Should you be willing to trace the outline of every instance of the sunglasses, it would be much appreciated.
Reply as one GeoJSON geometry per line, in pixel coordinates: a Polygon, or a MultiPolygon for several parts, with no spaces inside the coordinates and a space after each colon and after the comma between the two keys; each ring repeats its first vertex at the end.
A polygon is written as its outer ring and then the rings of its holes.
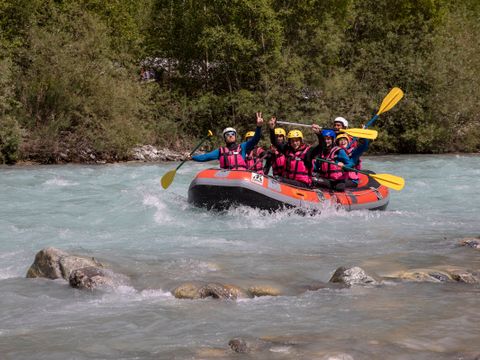
{"type": "Polygon", "coordinates": [[[224,136],[226,137],[231,136],[236,136],[236,133],[234,132],[226,132],[224,136]]]}

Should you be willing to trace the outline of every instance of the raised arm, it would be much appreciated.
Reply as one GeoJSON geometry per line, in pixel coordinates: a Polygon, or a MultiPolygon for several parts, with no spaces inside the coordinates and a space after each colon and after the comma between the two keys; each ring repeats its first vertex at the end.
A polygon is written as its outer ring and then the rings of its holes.
{"type": "Polygon", "coordinates": [[[217,149],[210,152],[204,154],[192,156],[191,160],[199,162],[204,162],[208,161],[215,160],[219,159],[220,154],[219,149],[217,149]]]}

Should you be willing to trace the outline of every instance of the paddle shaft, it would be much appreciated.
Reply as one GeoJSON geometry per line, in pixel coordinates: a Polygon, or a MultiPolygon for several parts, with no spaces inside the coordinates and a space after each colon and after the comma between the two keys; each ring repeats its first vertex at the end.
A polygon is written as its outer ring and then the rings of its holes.
{"type": "MultiPolygon", "coordinates": [[[[350,171],[352,171],[358,173],[360,173],[368,176],[369,175],[373,175],[361,170],[352,168],[345,166],[344,166],[341,168],[350,171]]],[[[324,162],[330,164],[339,166],[337,163],[327,160],[319,158],[315,158],[318,160],[322,162],[324,162]]]]}
{"type": "Polygon", "coordinates": [[[374,122],[378,119],[379,115],[380,114],[376,114],[373,118],[372,116],[372,120],[371,118],[368,123],[364,126],[364,129],[368,128],[369,126],[373,125],[374,122]]]}
{"type": "Polygon", "coordinates": [[[292,125],[304,127],[312,127],[312,125],[304,124],[300,123],[296,123],[283,121],[275,121],[280,124],[292,125]]]}

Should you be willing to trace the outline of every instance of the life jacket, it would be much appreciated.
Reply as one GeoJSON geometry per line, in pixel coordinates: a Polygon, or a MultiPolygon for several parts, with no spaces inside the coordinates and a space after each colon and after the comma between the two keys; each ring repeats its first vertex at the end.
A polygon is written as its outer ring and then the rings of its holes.
{"type": "MultiPolygon", "coordinates": [[[[314,159],[315,164],[314,165],[317,170],[319,176],[327,179],[336,180],[334,181],[347,179],[347,172],[343,172],[340,166],[331,164],[324,162],[318,161],[320,160],[314,159]]],[[[336,154],[343,148],[337,146],[333,146],[327,154],[322,154],[319,158],[333,162],[335,161],[336,154]]]]}
{"type": "Polygon", "coordinates": [[[237,170],[246,170],[247,166],[245,161],[241,154],[242,150],[240,144],[236,148],[231,150],[227,147],[222,147],[219,149],[220,155],[219,160],[220,164],[220,168],[224,169],[237,170]]]}
{"type": "Polygon", "coordinates": [[[285,171],[283,175],[286,178],[291,179],[302,182],[310,186],[312,182],[311,175],[311,169],[307,168],[304,161],[306,154],[310,147],[311,146],[302,145],[296,152],[290,149],[285,153],[286,160],[285,171]]]}
{"type": "MultiPolygon", "coordinates": [[[[358,180],[359,178],[358,173],[357,173],[353,171],[347,171],[347,177],[352,180],[358,180]]],[[[355,149],[356,146],[354,147],[349,146],[348,148],[344,149],[344,150],[349,157],[351,157],[352,154],[355,149]]],[[[358,164],[352,167],[358,170],[361,170],[361,159],[359,159],[358,164]]],[[[353,142],[357,145],[359,144],[355,141],[353,142]]]]}
{"type": "Polygon", "coordinates": [[[274,176],[283,176],[284,172],[285,172],[286,160],[285,155],[281,153],[277,150],[277,148],[272,145],[270,148],[272,155],[272,171],[274,176]]]}
{"type": "MultiPolygon", "coordinates": [[[[348,145],[346,149],[344,149],[348,156],[351,157],[353,152],[358,146],[359,145],[358,140],[353,139],[348,145]]],[[[355,166],[353,166],[355,169],[360,170],[362,169],[362,162],[360,158],[355,166]]],[[[358,180],[358,173],[352,172],[351,173],[353,174],[349,174],[349,178],[353,180],[358,180]]]]}
{"type": "Polygon", "coordinates": [[[245,160],[247,168],[248,169],[260,174],[263,174],[263,161],[259,159],[261,159],[265,152],[265,150],[261,147],[255,147],[254,149],[250,151],[250,153],[246,155],[246,159],[245,160]]]}

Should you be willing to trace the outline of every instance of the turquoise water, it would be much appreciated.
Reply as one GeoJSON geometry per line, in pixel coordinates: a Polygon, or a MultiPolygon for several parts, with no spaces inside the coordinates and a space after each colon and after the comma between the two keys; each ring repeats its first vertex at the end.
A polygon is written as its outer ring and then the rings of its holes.
{"type": "MultiPolygon", "coordinates": [[[[308,345],[298,348],[283,347],[245,358],[320,358],[325,351],[342,351],[357,359],[441,359],[464,358],[480,354],[479,285],[460,284],[400,283],[373,288],[330,289],[302,292],[308,284],[327,282],[337,266],[356,265],[382,276],[401,270],[439,266],[457,266],[480,270],[480,251],[456,246],[460,238],[480,236],[479,212],[480,208],[480,156],[401,156],[367,157],[364,166],[379,173],[390,173],[406,178],[406,187],[400,192],[392,192],[388,210],[383,212],[356,211],[348,212],[327,208],[320,215],[304,217],[290,212],[270,214],[244,206],[217,214],[191,207],[186,200],[188,186],[196,172],[209,165],[190,163],[181,168],[167,192],[160,187],[159,178],[177,164],[139,164],[0,167],[0,359],[196,359],[213,357],[204,353],[215,348],[227,348],[228,340],[240,336],[258,337],[273,336],[309,337],[308,345]],[[116,271],[130,276],[132,284],[110,291],[85,292],[72,289],[63,280],[25,279],[26,272],[38,251],[49,245],[71,253],[96,257],[116,271]],[[284,295],[234,301],[174,299],[170,292],[178,284],[194,280],[223,282],[240,286],[270,285],[280,289],[284,295]]],[[[237,358],[228,353],[222,358],[237,358]]]]}

